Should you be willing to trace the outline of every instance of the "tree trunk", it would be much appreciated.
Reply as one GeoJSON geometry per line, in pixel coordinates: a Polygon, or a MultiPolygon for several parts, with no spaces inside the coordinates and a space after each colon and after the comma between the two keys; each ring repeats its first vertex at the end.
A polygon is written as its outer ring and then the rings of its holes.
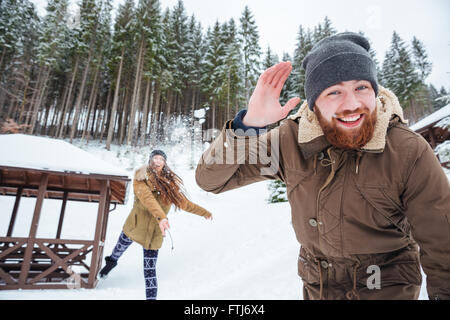
{"type": "MultiPolygon", "coordinates": [[[[43,116],[44,120],[42,120],[42,112],[40,117],[38,123],[42,123],[43,125],[44,126],[40,128],[40,135],[45,135],[45,133],[47,129],[48,118],[50,113],[51,107],[51,105],[47,105],[49,106],[45,107],[45,115],[43,116]]],[[[54,106],[54,103],[53,104],[54,106]]]]}
{"type": "Polygon", "coordinates": [[[227,102],[226,117],[227,121],[230,117],[230,73],[228,70],[228,76],[227,95],[227,102]]]}
{"type": "Polygon", "coordinates": [[[67,98],[68,92],[68,85],[69,79],[67,78],[65,83],[61,102],[57,104],[60,106],[58,112],[54,113],[58,115],[52,121],[52,133],[48,135],[53,137],[57,137],[61,123],[57,121],[62,121],[61,118],[63,117],[64,105],[67,98]]]}
{"type": "Polygon", "coordinates": [[[36,122],[39,109],[43,99],[44,94],[46,90],[46,86],[50,73],[50,68],[48,68],[44,67],[44,76],[42,81],[42,85],[37,88],[39,88],[38,97],[36,102],[33,107],[32,111],[32,115],[29,129],[28,134],[33,134],[35,127],[36,122]]]}
{"type": "Polygon", "coordinates": [[[29,86],[30,78],[31,78],[30,74],[28,74],[25,87],[24,90],[23,97],[20,109],[20,111],[18,119],[18,123],[21,124],[24,116],[24,112],[27,99],[26,100],[27,93],[29,86]]]}
{"type": "Polygon", "coordinates": [[[72,143],[77,131],[78,127],[79,118],[81,109],[81,105],[83,100],[85,86],[87,81],[87,77],[89,72],[92,54],[92,47],[89,52],[87,61],[83,76],[81,85],[80,90],[77,97],[75,105],[75,110],[74,119],[71,127],[70,138],[70,143],[72,143]]]}
{"type": "Polygon", "coordinates": [[[167,103],[167,107],[163,115],[164,121],[163,119],[164,125],[162,128],[163,134],[165,136],[168,130],[171,120],[172,107],[174,98],[174,94],[172,89],[169,89],[167,103]]]}
{"type": "Polygon", "coordinates": [[[126,125],[127,121],[127,107],[129,103],[128,102],[129,90],[127,90],[124,101],[123,102],[122,122],[121,124],[120,133],[119,144],[122,145],[124,140],[125,130],[126,125]]]}
{"type": "Polygon", "coordinates": [[[88,130],[87,141],[86,143],[89,143],[88,142],[93,135],[94,130],[96,122],[96,117],[98,117],[98,114],[99,110],[97,101],[99,96],[98,91],[99,89],[97,85],[96,89],[96,93],[94,96],[94,100],[92,104],[94,109],[93,110],[93,118],[91,122],[91,128],[92,129],[88,130]]]}
{"type": "Polygon", "coordinates": [[[130,117],[127,135],[127,145],[130,145],[132,141],[135,124],[137,102],[139,98],[140,92],[140,88],[141,78],[143,66],[144,44],[144,40],[141,41],[139,48],[137,64],[136,70],[136,74],[131,103],[130,117]]]}
{"type": "Polygon", "coordinates": [[[59,122],[60,122],[60,125],[57,136],[61,139],[65,130],[64,131],[66,120],[68,124],[70,113],[68,113],[67,112],[68,107],[72,97],[72,93],[78,68],[79,61],[79,57],[77,57],[73,71],[70,85],[66,100],[65,100],[62,114],[61,114],[59,122]],[[66,112],[67,116],[66,118],[66,112]]]}
{"type": "Polygon", "coordinates": [[[36,82],[32,95],[28,109],[26,113],[25,122],[23,123],[27,126],[30,120],[30,115],[34,104],[36,99],[36,97],[39,91],[39,87],[42,76],[42,73],[43,67],[40,67],[39,70],[38,76],[36,82]]]}
{"type": "Polygon", "coordinates": [[[211,127],[212,129],[216,128],[216,106],[214,101],[213,99],[212,106],[212,127],[211,127]]]}
{"type": "MultiPolygon", "coordinates": [[[[107,99],[103,114],[102,115],[101,123],[99,127],[98,126],[100,133],[100,143],[102,143],[103,138],[105,129],[108,124],[107,121],[108,118],[109,120],[110,106],[109,108],[111,98],[112,88],[110,84],[108,91],[107,99]]],[[[95,137],[96,140],[98,136],[98,130],[96,130],[95,137]]]]}
{"type": "MultiPolygon", "coordinates": [[[[123,62],[125,46],[122,50],[120,61],[119,69],[117,77],[112,108],[110,115],[109,121],[108,132],[106,143],[106,149],[110,151],[110,146],[112,139],[113,134],[115,125],[115,119],[119,98],[119,93],[123,62]]],[[[103,133],[102,136],[103,138],[103,133]]]]}
{"type": "MultiPolygon", "coordinates": [[[[56,123],[58,116],[61,111],[56,109],[56,103],[54,109],[54,110],[52,118],[50,125],[50,130],[48,134],[50,136],[54,137],[56,132],[56,123]]],[[[68,88],[64,88],[66,89],[68,88]]],[[[68,90],[64,90],[66,91],[68,90]]],[[[65,96],[65,93],[64,94],[65,96]]]]}
{"type": "Polygon", "coordinates": [[[145,142],[145,138],[147,130],[147,126],[149,110],[149,98],[152,87],[152,83],[151,79],[147,79],[147,84],[145,94],[144,104],[143,111],[143,116],[142,127],[139,145],[143,146],[145,142]]]}
{"type": "Polygon", "coordinates": [[[5,51],[5,47],[3,51],[2,49],[2,54],[0,58],[0,71],[1,73],[4,58],[6,50],[5,51]]]}
{"type": "Polygon", "coordinates": [[[94,101],[93,101],[97,94],[97,80],[99,71],[99,67],[97,67],[95,73],[93,84],[88,102],[88,104],[86,118],[81,140],[85,139],[86,133],[88,129],[90,121],[90,117],[92,108],[94,101]]]}
{"type": "MultiPolygon", "coordinates": [[[[142,78],[141,76],[141,81],[139,81],[138,88],[138,94],[136,98],[135,104],[136,106],[135,111],[137,114],[137,121],[138,125],[137,134],[135,135],[133,129],[133,132],[131,136],[132,138],[132,143],[135,147],[137,145],[139,137],[139,132],[141,123],[142,115],[141,109],[142,103],[141,104],[142,90],[142,78]]],[[[141,74],[142,76],[142,71],[141,74]]],[[[136,125],[136,120],[135,123],[136,125]]]]}
{"type": "Polygon", "coordinates": [[[17,99],[12,100],[14,101],[10,101],[10,105],[6,114],[7,114],[6,118],[12,118],[11,114],[12,114],[14,109],[15,109],[16,106],[18,101],[17,99]]]}
{"type": "Polygon", "coordinates": [[[150,124],[150,134],[151,138],[157,137],[157,133],[159,132],[158,126],[159,128],[160,118],[160,100],[161,94],[160,85],[158,81],[156,81],[155,86],[153,102],[152,101],[153,108],[152,106],[153,111],[150,124]]]}

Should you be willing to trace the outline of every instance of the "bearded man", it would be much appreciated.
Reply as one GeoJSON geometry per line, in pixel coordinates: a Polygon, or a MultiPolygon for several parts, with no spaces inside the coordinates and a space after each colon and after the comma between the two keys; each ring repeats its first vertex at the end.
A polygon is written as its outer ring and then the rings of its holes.
{"type": "Polygon", "coordinates": [[[227,121],[220,135],[203,154],[196,169],[196,180],[199,186],[208,192],[219,193],[267,179],[279,179],[285,181],[295,235],[301,246],[298,259],[298,274],[303,279],[303,299],[418,299],[422,280],[421,265],[427,277],[427,290],[430,299],[450,299],[450,191],[449,182],[433,151],[425,140],[407,127],[400,104],[394,93],[378,85],[375,65],[368,52],[370,47],[368,40],[356,33],[346,32],[323,39],[314,46],[301,64],[306,71],[305,90],[306,100],[296,114],[286,117],[299,102],[300,98],[292,98],[283,108],[279,102],[280,92],[292,69],[291,62],[282,62],[266,70],[260,77],[248,105],[248,109],[238,113],[233,121],[227,121]],[[277,170],[267,171],[267,164],[261,151],[264,144],[271,145],[271,153],[277,153],[277,170]],[[223,162],[216,159],[231,150],[237,152],[223,162]],[[285,118],[279,126],[269,131],[264,127],[285,118]],[[245,152],[240,151],[237,142],[244,142],[245,152]],[[251,142],[252,133],[256,135],[258,143],[251,142]]]}

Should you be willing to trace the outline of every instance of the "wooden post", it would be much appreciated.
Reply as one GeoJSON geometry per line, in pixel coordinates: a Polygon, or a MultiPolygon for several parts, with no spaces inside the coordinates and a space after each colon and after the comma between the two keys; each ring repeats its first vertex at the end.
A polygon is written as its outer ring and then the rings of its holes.
{"type": "Polygon", "coordinates": [[[19,280],[19,285],[25,285],[30,268],[35,239],[42,207],[43,202],[47,187],[48,181],[48,173],[42,173],[41,178],[35,208],[29,235],[26,249],[21,269],[19,280]]]}
{"type": "Polygon", "coordinates": [[[431,126],[428,130],[430,137],[431,147],[432,145],[433,151],[436,147],[436,138],[434,134],[433,128],[431,126]]]}
{"type": "Polygon", "coordinates": [[[57,232],[56,237],[56,239],[60,239],[64,217],[65,213],[66,205],[68,197],[68,192],[66,191],[64,191],[63,201],[61,209],[60,215],[57,232]]]}
{"type": "Polygon", "coordinates": [[[7,237],[10,237],[14,228],[16,218],[20,202],[22,193],[23,192],[23,188],[21,185],[19,188],[18,186],[16,197],[14,206],[12,214],[10,221],[10,224],[7,233],[7,237]]]}
{"type": "Polygon", "coordinates": [[[97,216],[97,222],[96,224],[94,241],[92,253],[90,270],[88,280],[88,287],[91,288],[95,287],[97,281],[96,277],[99,267],[99,261],[101,258],[98,252],[102,252],[99,247],[105,245],[101,240],[102,231],[105,212],[105,208],[107,200],[107,180],[100,180],[100,191],[99,204],[97,216]]]}
{"type": "Polygon", "coordinates": [[[107,225],[109,217],[110,206],[111,196],[111,191],[109,181],[108,179],[107,197],[106,200],[104,215],[104,220],[101,237],[101,241],[104,242],[106,237],[106,233],[107,225]]]}

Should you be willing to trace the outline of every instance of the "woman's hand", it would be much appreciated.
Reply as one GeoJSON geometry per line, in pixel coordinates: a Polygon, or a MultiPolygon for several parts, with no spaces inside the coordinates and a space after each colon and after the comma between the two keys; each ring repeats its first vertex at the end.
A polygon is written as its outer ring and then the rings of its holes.
{"type": "Polygon", "coordinates": [[[165,230],[170,228],[169,224],[167,219],[165,219],[167,218],[163,219],[159,222],[159,226],[161,230],[163,237],[165,237],[165,230]]]}
{"type": "Polygon", "coordinates": [[[281,90],[292,69],[291,62],[287,61],[288,62],[281,62],[265,70],[260,76],[255,89],[250,99],[247,112],[243,119],[243,124],[247,126],[256,127],[263,127],[276,122],[286,117],[293,108],[302,100],[298,97],[293,98],[288,101],[284,107],[282,107],[279,101],[281,90]]]}
{"type": "Polygon", "coordinates": [[[213,218],[212,219],[212,215],[209,211],[205,216],[204,214],[204,218],[208,220],[212,220],[213,218]]]}

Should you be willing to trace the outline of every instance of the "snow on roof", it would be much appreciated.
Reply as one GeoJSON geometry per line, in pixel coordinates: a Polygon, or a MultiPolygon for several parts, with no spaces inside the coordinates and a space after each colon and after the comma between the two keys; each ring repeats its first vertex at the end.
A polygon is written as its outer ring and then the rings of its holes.
{"type": "Polygon", "coordinates": [[[95,174],[121,176],[128,176],[127,172],[110,164],[67,142],[60,140],[21,134],[9,134],[5,135],[0,135],[0,166],[7,166],[34,169],[67,172],[74,172],[82,174],[95,174]]]}
{"type": "Polygon", "coordinates": [[[450,116],[450,104],[448,104],[430,115],[422,119],[416,123],[410,126],[410,129],[414,131],[418,130],[442,119],[447,116],[450,116]]]}

